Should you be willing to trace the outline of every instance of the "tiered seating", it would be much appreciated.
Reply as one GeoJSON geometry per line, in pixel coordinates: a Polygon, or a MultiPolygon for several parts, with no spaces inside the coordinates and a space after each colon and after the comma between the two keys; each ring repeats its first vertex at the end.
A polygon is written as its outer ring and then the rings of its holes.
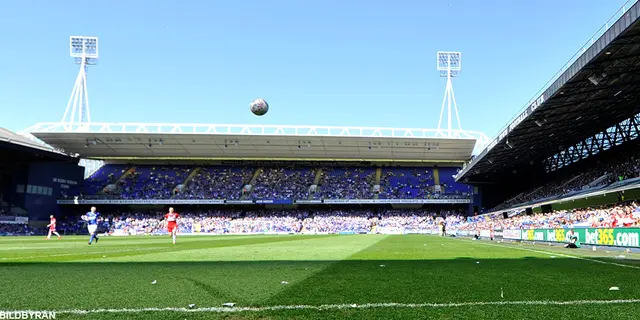
{"type": "Polygon", "coordinates": [[[431,192],[430,187],[433,187],[434,183],[431,168],[385,168],[382,170],[381,183],[381,191],[379,197],[382,199],[399,199],[426,198],[431,192]]]}
{"type": "Polygon", "coordinates": [[[96,194],[102,191],[107,185],[115,183],[130,167],[126,165],[105,165],[92,174],[89,178],[85,179],[84,184],[83,193],[90,195],[96,194]]]}
{"type": "Polygon", "coordinates": [[[446,195],[457,196],[469,196],[472,192],[472,188],[468,185],[462,184],[455,181],[454,175],[456,175],[459,169],[454,167],[441,167],[438,169],[439,175],[440,183],[443,189],[442,193],[446,195]]]}
{"type": "Polygon", "coordinates": [[[634,203],[630,204],[620,204],[605,208],[592,208],[569,210],[561,210],[543,214],[528,215],[522,214],[503,219],[499,214],[492,217],[486,216],[480,216],[469,219],[470,221],[459,226],[460,229],[472,230],[479,229],[488,229],[492,227],[496,229],[519,229],[540,228],[593,227],[591,228],[604,227],[608,228],[621,227],[636,227],[640,226],[640,207],[634,203]]]}
{"type": "Polygon", "coordinates": [[[605,186],[617,181],[622,180],[640,177],[640,157],[637,155],[625,155],[618,159],[611,159],[607,162],[602,161],[587,167],[583,170],[565,173],[559,172],[553,179],[549,178],[539,182],[536,186],[529,190],[521,193],[519,196],[513,197],[494,207],[491,211],[507,209],[518,205],[537,201],[591,188],[596,188],[605,186]],[[598,184],[590,184],[600,178],[598,184]]]}
{"type": "Polygon", "coordinates": [[[183,192],[176,195],[176,198],[183,199],[224,199],[235,200],[240,199],[242,192],[242,188],[244,184],[248,183],[254,170],[250,168],[228,167],[202,167],[199,173],[190,181],[183,192]]]}
{"type": "MultiPolygon", "coordinates": [[[[171,166],[136,165],[132,167],[124,165],[106,165],[87,180],[84,195],[85,199],[105,198],[110,199],[217,199],[238,200],[244,196],[243,185],[253,183],[248,199],[259,200],[305,200],[309,198],[309,187],[314,184],[318,168],[306,167],[297,168],[267,167],[252,181],[253,175],[259,167],[245,166],[236,167],[218,166],[171,166]],[[107,185],[115,182],[121,177],[116,189],[104,194],[100,192],[107,185]],[[193,171],[194,176],[187,179],[193,171]],[[132,173],[125,174],[131,168],[132,173]]],[[[468,197],[470,190],[467,186],[455,183],[451,175],[455,172],[455,168],[442,169],[440,176],[445,191],[436,195],[433,168],[415,167],[417,168],[382,168],[380,199],[422,199],[434,197],[468,197]]],[[[318,189],[311,195],[313,199],[374,199],[373,187],[376,183],[376,167],[327,167],[322,169],[318,182],[318,189]]]]}
{"type": "Polygon", "coordinates": [[[176,186],[183,183],[188,175],[193,169],[189,167],[151,167],[141,166],[135,168],[135,172],[125,177],[122,182],[120,196],[124,199],[168,199],[172,197],[176,186]]]}
{"type": "Polygon", "coordinates": [[[252,199],[306,199],[308,195],[308,190],[313,181],[315,174],[311,169],[307,168],[292,169],[276,168],[266,168],[257,178],[252,194],[252,199]]]}
{"type": "Polygon", "coordinates": [[[372,194],[371,190],[373,182],[375,178],[375,168],[364,168],[352,167],[350,168],[324,168],[322,172],[322,176],[319,184],[322,189],[314,194],[314,198],[335,199],[363,199],[372,198],[372,194]]]}

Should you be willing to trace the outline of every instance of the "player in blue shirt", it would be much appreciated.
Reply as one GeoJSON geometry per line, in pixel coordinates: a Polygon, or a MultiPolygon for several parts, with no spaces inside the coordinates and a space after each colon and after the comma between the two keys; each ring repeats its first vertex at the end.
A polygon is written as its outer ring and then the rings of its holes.
{"type": "Polygon", "coordinates": [[[95,238],[96,243],[97,243],[99,239],[97,234],[97,230],[99,219],[100,213],[96,212],[96,207],[91,207],[90,212],[86,213],[87,214],[83,216],[83,220],[87,221],[87,228],[90,235],[91,236],[89,241],[88,243],[90,246],[95,238]]]}

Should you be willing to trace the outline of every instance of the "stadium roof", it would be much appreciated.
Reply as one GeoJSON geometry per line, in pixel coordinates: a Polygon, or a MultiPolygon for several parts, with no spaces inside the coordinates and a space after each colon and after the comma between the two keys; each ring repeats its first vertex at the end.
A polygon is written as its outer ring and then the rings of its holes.
{"type": "Polygon", "coordinates": [[[541,162],[559,152],[640,113],[640,21],[640,3],[632,0],[633,6],[624,7],[558,72],[532,100],[499,134],[494,140],[457,175],[458,180],[466,182],[494,182],[509,176],[511,172],[519,167],[541,162]]]}
{"type": "Polygon", "coordinates": [[[11,144],[19,145],[38,149],[50,151],[52,149],[48,147],[33,141],[25,137],[15,133],[7,129],[0,127],[0,141],[11,144]]]}
{"type": "Polygon", "coordinates": [[[229,125],[111,123],[96,123],[77,125],[70,125],[63,123],[42,123],[27,129],[33,136],[47,144],[87,159],[113,160],[122,159],[197,159],[208,160],[231,159],[288,160],[323,160],[445,162],[464,162],[470,159],[477,139],[482,142],[489,141],[484,134],[466,131],[453,131],[454,138],[443,137],[444,133],[440,130],[355,127],[229,125]]]}
{"type": "MultiPolygon", "coordinates": [[[[18,149],[24,151],[33,151],[34,154],[38,154],[40,156],[66,157],[67,155],[62,152],[44,144],[33,141],[28,138],[21,135],[15,133],[9,130],[4,128],[0,128],[0,148],[8,147],[14,150],[18,149]]],[[[16,155],[14,152],[14,156],[16,155]]]]}

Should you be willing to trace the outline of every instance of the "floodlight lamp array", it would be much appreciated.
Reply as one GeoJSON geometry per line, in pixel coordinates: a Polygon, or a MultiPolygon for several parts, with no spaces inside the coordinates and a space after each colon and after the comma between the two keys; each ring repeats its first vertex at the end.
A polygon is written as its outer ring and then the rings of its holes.
{"type": "Polygon", "coordinates": [[[438,65],[439,63],[438,69],[446,69],[459,70],[461,66],[461,56],[460,52],[438,52],[438,65]]]}
{"type": "Polygon", "coordinates": [[[459,75],[459,71],[449,70],[440,70],[440,76],[443,77],[456,77],[459,75]]]}
{"type": "Polygon", "coordinates": [[[446,77],[452,77],[457,76],[461,68],[461,52],[437,52],[437,70],[439,70],[441,76],[446,77]]]}
{"type": "Polygon", "coordinates": [[[70,39],[70,56],[77,58],[98,59],[98,37],[71,36],[70,39]]]}

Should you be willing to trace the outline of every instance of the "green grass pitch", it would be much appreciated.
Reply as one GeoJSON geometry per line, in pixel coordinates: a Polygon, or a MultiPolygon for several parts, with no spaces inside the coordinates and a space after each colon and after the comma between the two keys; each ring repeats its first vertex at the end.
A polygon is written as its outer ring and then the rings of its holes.
{"type": "Polygon", "coordinates": [[[510,244],[422,235],[312,235],[266,236],[182,236],[175,247],[168,236],[102,237],[99,243],[89,246],[86,237],[65,237],[61,240],[46,240],[41,237],[0,237],[0,310],[57,310],[56,319],[437,319],[551,319],[571,317],[577,319],[638,319],[640,314],[640,265],[635,254],[626,254],[626,259],[614,259],[623,252],[574,250],[538,245],[510,244]],[[227,302],[236,303],[234,308],[222,307],[227,302]],[[620,291],[610,291],[615,285],[620,291]]]}

